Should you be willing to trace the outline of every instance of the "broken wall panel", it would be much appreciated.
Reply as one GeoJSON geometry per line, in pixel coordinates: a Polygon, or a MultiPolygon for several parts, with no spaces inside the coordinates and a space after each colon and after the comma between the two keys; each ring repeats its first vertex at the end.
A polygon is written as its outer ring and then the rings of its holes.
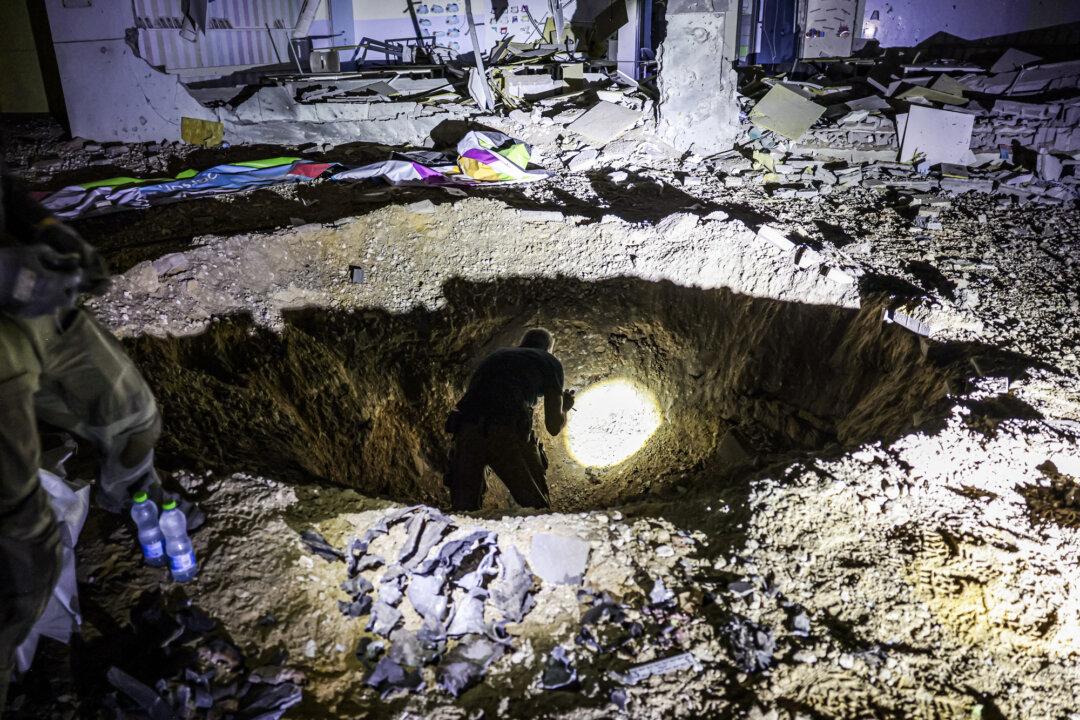
{"type": "Polygon", "coordinates": [[[900,162],[909,162],[919,157],[931,165],[946,163],[962,165],[968,164],[974,119],[974,115],[937,109],[913,104],[900,131],[902,139],[900,162]]]}
{"type": "Polygon", "coordinates": [[[862,0],[807,0],[806,11],[803,19],[800,58],[847,57],[851,55],[853,42],[860,20],[862,0]]]}

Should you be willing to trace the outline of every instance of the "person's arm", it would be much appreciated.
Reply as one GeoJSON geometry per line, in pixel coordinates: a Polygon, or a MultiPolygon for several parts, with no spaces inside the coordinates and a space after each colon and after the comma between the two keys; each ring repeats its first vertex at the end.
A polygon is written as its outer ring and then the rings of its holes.
{"type": "Polygon", "coordinates": [[[109,275],[107,266],[94,247],[85,241],[73,228],[53,217],[51,213],[33,198],[22,181],[0,169],[0,218],[3,222],[3,231],[10,238],[14,238],[19,245],[46,245],[61,255],[75,255],[82,270],[79,291],[97,294],[103,292],[108,285],[109,275]]]}
{"type": "Polygon", "coordinates": [[[552,387],[547,390],[544,403],[545,413],[545,425],[549,433],[554,436],[559,434],[566,424],[568,412],[572,409],[574,401],[574,394],[572,390],[564,390],[560,388],[552,387]]]}

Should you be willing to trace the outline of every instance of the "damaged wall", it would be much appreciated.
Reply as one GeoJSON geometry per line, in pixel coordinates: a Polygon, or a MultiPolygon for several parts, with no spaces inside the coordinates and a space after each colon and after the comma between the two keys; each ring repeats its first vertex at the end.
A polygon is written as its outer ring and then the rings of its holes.
{"type": "Polygon", "coordinates": [[[226,142],[270,142],[286,144],[309,142],[348,142],[363,141],[396,144],[430,145],[430,130],[451,116],[410,102],[346,105],[298,106],[283,88],[263,88],[237,107],[206,108],[194,99],[176,75],[160,71],[141,58],[126,38],[135,23],[131,6],[119,3],[97,4],[86,7],[66,7],[61,0],[46,0],[72,135],[100,141],[144,142],[179,139],[182,116],[224,122],[226,142]]]}
{"type": "Polygon", "coordinates": [[[975,39],[1008,34],[1073,22],[1080,22],[1080,3],[1057,0],[954,0],[948,3],[937,0],[909,0],[902,2],[891,0],[867,0],[866,4],[863,36],[870,38],[873,27],[873,37],[884,46],[914,46],[941,31],[967,39],[975,39]],[[874,12],[878,14],[875,23],[874,12]]]}
{"type": "Polygon", "coordinates": [[[739,126],[739,106],[735,100],[736,78],[734,67],[736,45],[735,34],[735,11],[729,12],[731,4],[726,0],[674,0],[668,4],[666,17],[667,25],[666,35],[658,54],[660,70],[659,76],[658,131],[662,138],[677,148],[709,156],[732,147],[739,126]]]}

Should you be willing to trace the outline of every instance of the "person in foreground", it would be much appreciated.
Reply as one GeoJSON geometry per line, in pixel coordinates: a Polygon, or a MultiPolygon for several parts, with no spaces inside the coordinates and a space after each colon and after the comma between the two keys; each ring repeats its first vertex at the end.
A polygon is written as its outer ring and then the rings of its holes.
{"type": "Polygon", "coordinates": [[[446,428],[455,437],[445,482],[450,491],[452,509],[461,511],[479,509],[485,489],[484,470],[489,466],[506,486],[517,503],[523,507],[546,508],[550,505],[545,475],[547,462],[542,446],[533,430],[533,417],[536,404],[543,397],[545,427],[552,436],[558,435],[565,426],[574,401],[573,391],[563,389],[564,375],[562,364],[553,354],[555,338],[545,328],[532,328],[525,333],[517,347],[498,349],[482,360],[474,372],[464,395],[448,418],[446,428]]]}
{"type": "MultiPolygon", "coordinates": [[[[102,291],[109,279],[104,263],[92,246],[36,203],[18,181],[0,169],[0,711],[2,715],[15,652],[45,608],[58,577],[61,556],[57,523],[39,479],[42,458],[39,420],[80,437],[94,446],[101,458],[96,493],[98,505],[116,514],[126,509],[133,494],[144,491],[161,503],[163,492],[152,461],[162,422],[152,393],[118,341],[87,312],[75,306],[80,293],[102,291]]],[[[188,518],[200,525],[204,517],[193,504],[183,501],[188,518]]]]}

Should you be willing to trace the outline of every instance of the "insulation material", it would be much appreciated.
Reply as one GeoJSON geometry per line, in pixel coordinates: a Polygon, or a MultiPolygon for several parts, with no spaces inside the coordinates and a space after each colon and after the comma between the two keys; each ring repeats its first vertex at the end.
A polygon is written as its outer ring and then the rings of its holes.
{"type": "Polygon", "coordinates": [[[1002,56],[991,66],[990,72],[996,74],[1014,71],[1026,65],[1041,61],[1040,57],[1029,53],[1012,48],[1004,52],[1002,56]]]}
{"type": "MultiPolygon", "coordinates": [[[[968,164],[974,119],[974,115],[938,109],[913,104],[902,126],[901,162],[910,162],[918,158],[932,165],[947,163],[963,165],[968,164]]],[[[900,115],[896,120],[901,124],[900,115]]]]}
{"type": "Polygon", "coordinates": [[[951,105],[964,105],[968,101],[963,97],[930,88],[920,87],[912,87],[897,96],[898,99],[907,100],[913,102],[930,102],[951,105]]]}
{"type": "Polygon", "coordinates": [[[786,138],[793,140],[799,140],[821,116],[825,112],[826,108],[811,101],[785,86],[777,84],[755,106],[750,115],[751,122],[758,127],[773,131],[786,138]]]}
{"type": "Polygon", "coordinates": [[[205,147],[218,147],[224,142],[224,126],[222,122],[185,117],[181,117],[181,138],[184,142],[205,147]]]}

